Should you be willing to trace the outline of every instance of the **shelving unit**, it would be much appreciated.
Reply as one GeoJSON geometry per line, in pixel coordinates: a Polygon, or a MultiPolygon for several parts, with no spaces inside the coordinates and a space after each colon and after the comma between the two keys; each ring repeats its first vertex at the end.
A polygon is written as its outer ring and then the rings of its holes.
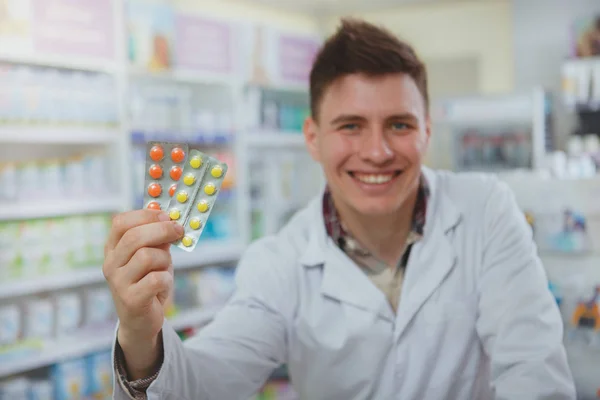
{"type": "Polygon", "coordinates": [[[130,78],[150,80],[161,81],[169,83],[203,84],[220,85],[229,87],[238,84],[232,77],[222,74],[217,74],[199,73],[195,71],[178,70],[172,71],[151,72],[138,68],[132,67],[127,70],[130,78]]]}
{"type": "Polygon", "coordinates": [[[215,264],[231,263],[239,259],[245,247],[241,241],[237,240],[211,240],[199,243],[194,252],[187,252],[177,249],[173,249],[172,253],[173,265],[176,270],[182,270],[194,268],[201,266],[209,266],[215,264]]]}
{"type": "Polygon", "coordinates": [[[4,62],[30,65],[46,67],[63,68],[91,72],[99,72],[113,74],[117,72],[118,68],[117,63],[108,61],[93,59],[94,58],[71,57],[55,56],[46,54],[44,55],[23,55],[13,54],[0,50],[0,61],[4,62]]]}
{"type": "MultiPolygon", "coordinates": [[[[132,66],[128,58],[127,24],[123,2],[113,2],[114,57],[107,61],[91,57],[71,57],[45,54],[32,56],[8,54],[0,49],[0,63],[55,68],[61,73],[76,72],[78,76],[96,73],[109,75],[114,81],[110,96],[116,108],[118,124],[81,124],[74,121],[60,124],[39,122],[0,124],[0,143],[9,154],[8,161],[17,163],[43,159],[51,161],[60,157],[59,168],[66,167],[72,157],[88,151],[104,150],[109,155],[110,173],[114,184],[108,197],[102,198],[73,195],[64,199],[37,201],[0,201],[0,222],[48,218],[119,212],[131,209],[137,189],[132,171],[136,167],[135,150],[149,140],[185,141],[194,147],[209,148],[218,152],[229,149],[234,156],[235,188],[221,193],[222,204],[232,203],[231,212],[235,214],[232,239],[209,240],[206,235],[193,253],[172,249],[173,262],[176,272],[211,266],[229,266],[239,259],[250,240],[251,221],[248,153],[266,150],[300,150],[304,148],[304,137],[299,133],[259,130],[256,137],[246,124],[247,111],[244,95],[249,79],[235,64],[240,60],[230,60],[234,68],[228,73],[212,73],[192,70],[183,66],[172,65],[168,72],[152,72],[132,66]],[[196,97],[190,104],[200,110],[212,110],[217,117],[216,129],[203,129],[207,124],[198,123],[199,113],[170,130],[167,124],[136,123],[130,110],[135,88],[139,83],[188,90],[196,97]],[[231,124],[222,124],[223,110],[231,111],[231,124]]],[[[114,327],[108,326],[42,342],[38,350],[7,360],[7,353],[0,353],[0,378],[24,373],[66,360],[109,349],[114,339],[114,327]]],[[[104,281],[101,263],[50,275],[0,282],[0,301],[10,305],[13,299],[44,298],[57,292],[77,289],[87,285],[101,285],[104,281]]],[[[218,308],[211,307],[182,312],[170,321],[176,329],[203,325],[211,320],[218,308]]],[[[308,96],[305,83],[281,82],[283,74],[280,70],[277,83],[263,89],[288,100],[308,96]]],[[[281,204],[281,211],[298,204],[281,204]]],[[[39,117],[40,121],[53,120],[54,116],[39,117]]],[[[238,35],[238,26],[234,26],[230,33],[238,35]]]]}
{"type": "Polygon", "coordinates": [[[44,276],[32,279],[3,282],[0,285],[0,300],[45,292],[62,290],[102,282],[104,279],[100,266],[91,266],[75,270],[73,270],[56,275],[44,276]]]}
{"type": "MultiPolygon", "coordinates": [[[[67,359],[79,357],[96,352],[109,350],[113,344],[115,327],[105,327],[101,329],[87,330],[68,336],[44,342],[38,350],[28,350],[27,354],[5,362],[0,363],[0,378],[44,367],[67,359]]],[[[170,321],[173,327],[178,330],[190,327],[202,326],[210,321],[221,307],[211,307],[182,312],[170,321]]]]}
{"type": "Polygon", "coordinates": [[[0,202],[0,221],[7,220],[17,220],[76,215],[107,212],[115,212],[121,209],[122,205],[121,199],[116,197],[98,198],[86,198],[84,197],[71,200],[55,200],[32,202],[33,201],[19,202],[18,204],[8,203],[4,204],[0,202]]]}
{"type": "MultiPolygon", "coordinates": [[[[75,288],[87,285],[100,283],[104,282],[104,277],[102,272],[101,265],[81,268],[54,275],[45,276],[28,280],[17,280],[0,283],[0,300],[21,296],[75,288]]],[[[194,253],[174,250],[172,254],[174,268],[177,272],[199,267],[224,264],[234,262],[240,258],[244,248],[240,241],[223,241],[205,242],[199,245],[194,253]]]]}
{"type": "Polygon", "coordinates": [[[263,132],[265,133],[248,134],[245,138],[246,144],[250,147],[282,148],[295,148],[302,149],[305,145],[305,140],[303,135],[299,133],[291,133],[279,132],[275,133],[263,132]]]}
{"type": "Polygon", "coordinates": [[[29,126],[11,125],[0,125],[0,143],[27,144],[108,144],[112,143],[119,137],[120,133],[118,129],[114,128],[76,127],[29,126]]]}

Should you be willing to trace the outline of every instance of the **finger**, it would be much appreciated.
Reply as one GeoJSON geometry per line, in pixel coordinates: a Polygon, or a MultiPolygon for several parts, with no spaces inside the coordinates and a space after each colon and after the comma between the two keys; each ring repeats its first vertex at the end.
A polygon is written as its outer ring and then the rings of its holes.
{"type": "Polygon", "coordinates": [[[110,232],[106,244],[106,250],[113,250],[126,232],[131,229],[138,226],[148,224],[153,222],[166,221],[170,220],[169,215],[162,211],[156,210],[142,209],[118,214],[113,218],[110,232]]]}
{"type": "Polygon", "coordinates": [[[156,248],[167,251],[170,253],[171,243],[166,243],[168,244],[164,244],[157,246],[156,247],[156,248]]]}
{"type": "Polygon", "coordinates": [[[137,304],[141,305],[148,304],[152,301],[154,297],[161,295],[165,293],[169,293],[173,285],[173,276],[167,271],[153,271],[145,276],[138,282],[131,286],[131,292],[134,297],[133,301],[137,304]]]}
{"type": "Polygon", "coordinates": [[[122,268],[123,272],[122,279],[130,285],[136,283],[141,280],[144,276],[153,271],[168,271],[168,270],[172,263],[170,252],[158,248],[144,247],[137,251],[126,265],[122,268]]]}
{"type": "Polygon", "coordinates": [[[137,226],[129,230],[124,234],[112,253],[112,261],[114,265],[123,266],[128,263],[135,252],[144,247],[154,247],[169,244],[179,239],[183,236],[184,230],[180,223],[172,222],[158,222],[137,226]]]}

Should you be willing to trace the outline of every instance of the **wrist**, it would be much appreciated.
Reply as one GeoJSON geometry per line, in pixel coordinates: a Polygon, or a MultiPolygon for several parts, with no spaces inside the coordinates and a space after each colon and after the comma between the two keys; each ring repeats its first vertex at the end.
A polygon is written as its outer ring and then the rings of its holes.
{"type": "Polygon", "coordinates": [[[142,338],[138,335],[130,334],[127,330],[119,328],[117,335],[117,342],[121,350],[125,369],[127,373],[127,379],[131,381],[150,377],[159,369],[162,363],[163,346],[161,333],[152,338],[142,338]]]}

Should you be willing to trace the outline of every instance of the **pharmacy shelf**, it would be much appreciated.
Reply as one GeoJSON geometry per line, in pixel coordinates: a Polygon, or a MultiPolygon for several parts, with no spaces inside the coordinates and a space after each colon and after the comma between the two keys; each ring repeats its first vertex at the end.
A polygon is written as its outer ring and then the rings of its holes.
{"type": "Polygon", "coordinates": [[[245,247],[240,241],[230,240],[207,240],[200,243],[192,252],[188,252],[178,249],[173,249],[172,253],[173,265],[176,270],[182,270],[205,266],[216,265],[226,263],[234,262],[240,259],[245,247]]]}
{"type": "Polygon", "coordinates": [[[200,327],[211,322],[217,313],[223,306],[211,306],[207,307],[183,311],[169,320],[173,328],[178,331],[183,329],[200,327]]]}
{"type": "Polygon", "coordinates": [[[252,133],[247,135],[244,139],[248,146],[257,147],[282,148],[305,148],[305,143],[304,136],[299,133],[292,133],[281,132],[277,133],[252,133]]]}
{"type": "Polygon", "coordinates": [[[40,277],[35,279],[10,281],[0,284],[0,300],[15,297],[60,290],[69,289],[75,287],[102,282],[104,278],[101,268],[99,267],[90,267],[68,271],[63,273],[40,277]]]}
{"type": "Polygon", "coordinates": [[[196,133],[183,135],[178,132],[156,131],[158,132],[147,132],[136,130],[131,132],[131,140],[133,144],[139,145],[143,145],[150,141],[184,142],[190,145],[209,146],[217,146],[230,145],[233,141],[234,133],[225,134],[217,133],[213,134],[203,133],[196,133]]]}
{"type": "MultiPolygon", "coordinates": [[[[0,283],[0,300],[5,299],[42,293],[69,289],[104,282],[104,277],[100,266],[91,266],[86,268],[78,269],[54,275],[44,276],[35,279],[17,280],[0,283]]],[[[185,252],[178,249],[173,249],[173,263],[176,270],[185,270],[200,267],[235,262],[239,259],[245,247],[238,241],[208,241],[198,245],[194,252],[185,252]]]]}
{"type": "Polygon", "coordinates": [[[47,56],[39,55],[41,56],[22,55],[10,54],[0,51],[0,62],[15,63],[67,69],[113,74],[116,70],[116,63],[108,61],[73,57],[72,56],[66,57],[47,56]]]}
{"type": "Polygon", "coordinates": [[[18,202],[4,203],[0,202],[0,221],[5,220],[18,220],[75,215],[119,211],[121,204],[119,198],[111,198],[89,199],[82,198],[74,200],[53,200],[34,202],[18,202]]]}
{"type": "Polygon", "coordinates": [[[286,93],[299,94],[308,96],[309,89],[308,84],[288,84],[266,85],[248,84],[247,87],[249,88],[258,89],[267,92],[275,92],[286,93]]]}
{"type": "MultiPolygon", "coordinates": [[[[0,354],[0,378],[48,366],[66,360],[84,356],[91,353],[110,350],[113,343],[114,337],[114,327],[106,327],[102,329],[88,330],[59,339],[46,341],[39,350],[32,350],[5,361],[6,355],[0,354]]],[[[210,322],[221,307],[209,307],[183,312],[170,320],[172,325],[176,330],[204,325],[210,322]]]]}
{"type": "Polygon", "coordinates": [[[88,127],[84,126],[73,127],[35,126],[7,125],[0,125],[0,143],[35,144],[104,144],[113,143],[120,137],[120,131],[116,128],[88,127]]]}
{"type": "Polygon", "coordinates": [[[140,68],[131,67],[129,70],[129,78],[138,79],[160,81],[164,82],[203,85],[217,85],[230,86],[235,85],[237,80],[234,76],[229,76],[225,74],[212,74],[195,71],[177,70],[172,70],[153,72],[140,68]]]}

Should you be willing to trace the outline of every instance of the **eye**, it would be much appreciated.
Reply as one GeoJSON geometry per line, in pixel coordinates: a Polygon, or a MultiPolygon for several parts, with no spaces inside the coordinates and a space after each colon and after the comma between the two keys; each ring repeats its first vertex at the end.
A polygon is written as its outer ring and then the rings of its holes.
{"type": "Polygon", "coordinates": [[[341,126],[340,127],[341,130],[354,131],[358,129],[359,127],[359,125],[355,123],[348,123],[341,126]]]}
{"type": "Polygon", "coordinates": [[[408,124],[401,122],[395,122],[391,124],[391,128],[396,131],[401,131],[405,130],[410,129],[410,126],[408,124]]]}

